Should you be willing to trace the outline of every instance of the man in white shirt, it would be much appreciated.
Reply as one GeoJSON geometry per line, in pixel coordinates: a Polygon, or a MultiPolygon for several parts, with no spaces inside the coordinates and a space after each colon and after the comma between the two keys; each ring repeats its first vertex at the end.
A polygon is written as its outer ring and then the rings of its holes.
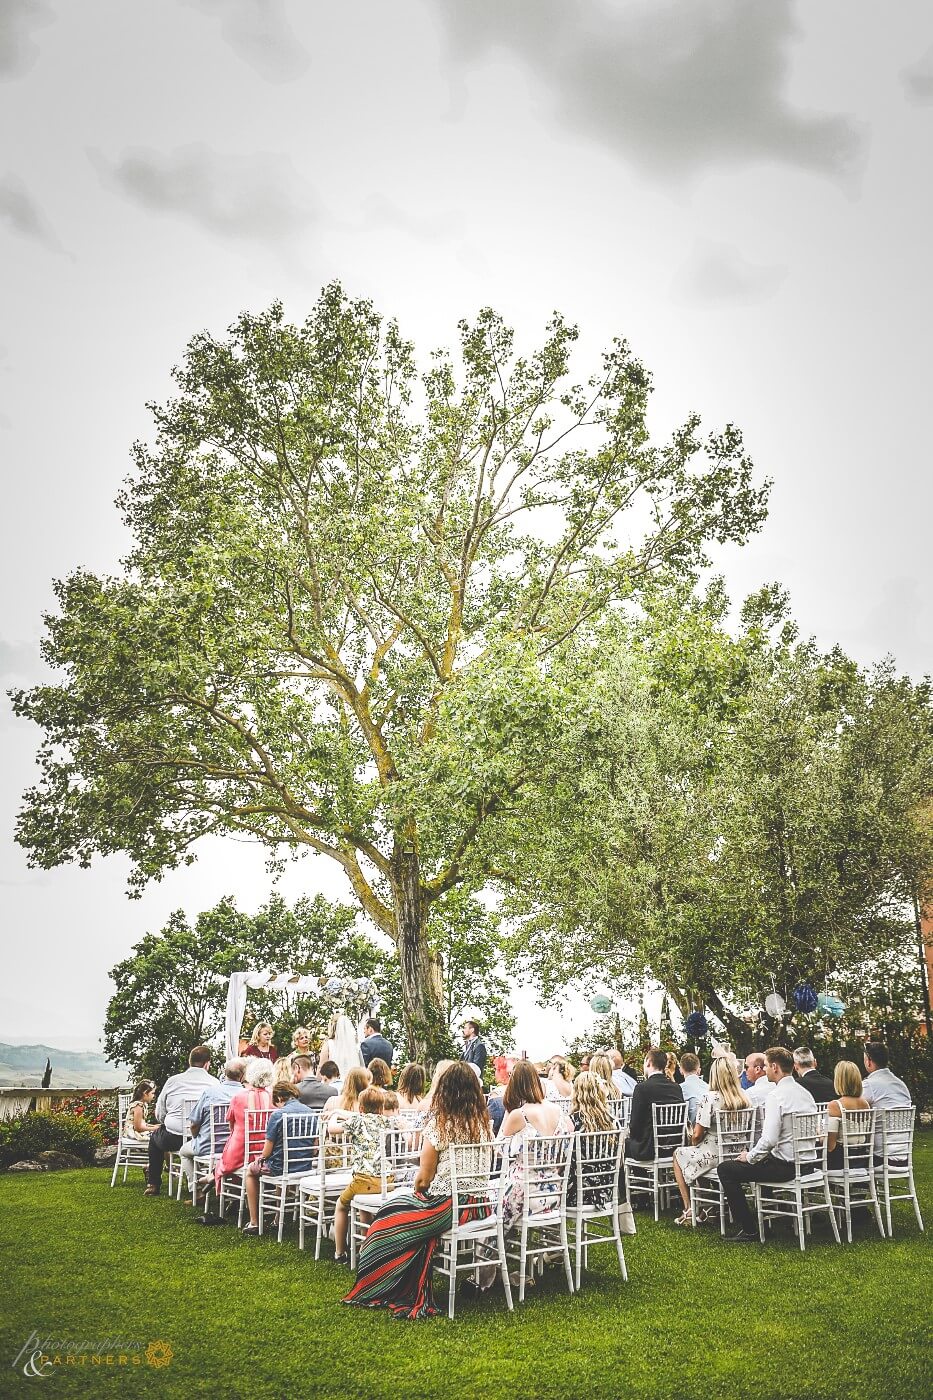
{"type": "Polygon", "coordinates": [[[608,1052],[612,1066],[612,1080],[624,1096],[631,1096],[636,1086],[637,1080],[630,1075],[624,1068],[624,1062],[622,1054],[617,1049],[613,1049],[608,1052]]]}
{"type": "Polygon", "coordinates": [[[882,1124],[884,1109],[910,1107],[912,1103],[910,1092],[905,1083],[888,1068],[888,1054],[886,1046],[881,1042],[871,1041],[864,1044],[864,1064],[867,1072],[863,1082],[862,1095],[876,1111],[876,1123],[874,1145],[874,1156],[880,1160],[883,1156],[882,1124]]]}
{"type": "Polygon", "coordinates": [[[750,1151],[743,1151],[737,1159],[720,1163],[717,1172],[738,1231],[729,1241],[739,1243],[759,1242],[756,1222],[744,1195],[743,1183],[758,1181],[789,1181],[795,1176],[793,1140],[793,1115],[798,1112],[814,1112],[814,1098],[793,1078],[794,1062],[791,1052],[783,1047],[772,1047],[764,1052],[767,1077],[773,1087],[765,1102],[763,1131],[750,1151]]]}
{"type": "Polygon", "coordinates": [[[746,1056],[745,1063],[745,1074],[749,1084],[746,1094],[751,1105],[756,1107],[764,1102],[775,1086],[768,1077],[765,1055],[761,1052],[754,1052],[746,1056]]]}
{"type": "Polygon", "coordinates": [[[207,1047],[199,1044],[190,1052],[188,1069],[167,1079],[157,1100],[155,1116],[160,1126],[150,1134],[148,1147],[149,1161],[145,1196],[159,1196],[165,1153],[179,1151],[183,1141],[185,1100],[198,1100],[207,1088],[216,1087],[217,1081],[208,1073],[212,1051],[207,1047]]]}

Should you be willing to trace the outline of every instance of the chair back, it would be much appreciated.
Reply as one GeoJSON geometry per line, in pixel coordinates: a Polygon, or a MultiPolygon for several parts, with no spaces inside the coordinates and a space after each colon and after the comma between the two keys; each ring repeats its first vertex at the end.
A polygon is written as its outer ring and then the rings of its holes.
{"type": "Polygon", "coordinates": [[[616,1208],[618,1204],[619,1182],[624,1135],[620,1127],[610,1131],[580,1132],[574,1136],[575,1148],[576,1197],[575,1206],[576,1210],[616,1208]]]}
{"type": "Polygon", "coordinates": [[[184,1142],[190,1141],[192,1135],[190,1123],[193,1112],[199,1101],[200,1095],[193,1097],[185,1097],[182,1102],[182,1137],[184,1142]]]}
{"type": "Polygon", "coordinates": [[[569,1173],[573,1162],[575,1137],[570,1132],[558,1135],[525,1138],[521,1156],[524,1200],[523,1209],[528,1215],[559,1211],[565,1203],[569,1173]]]}
{"type": "MultiPolygon", "coordinates": [[[[493,1143],[489,1141],[466,1144],[456,1144],[450,1148],[450,1164],[452,1207],[452,1219],[451,1232],[455,1237],[458,1232],[461,1212],[469,1206],[478,1208],[472,1214],[491,1214],[496,1210],[501,1196],[499,1175],[493,1176],[493,1143]]],[[[503,1153],[503,1173],[507,1168],[507,1161],[503,1153]]]]}
{"type": "Polygon", "coordinates": [[[804,1171],[812,1171],[814,1167],[825,1170],[827,1143],[824,1127],[825,1121],[823,1112],[814,1110],[793,1112],[793,1146],[796,1171],[798,1177],[804,1171]]]}
{"type": "Polygon", "coordinates": [[[655,1154],[656,1158],[672,1158],[676,1148],[683,1144],[687,1107],[686,1100],[678,1103],[653,1104],[652,1109],[654,1128],[655,1154]]]}
{"type": "Polygon", "coordinates": [[[244,1168],[262,1152],[265,1136],[266,1126],[272,1110],[268,1108],[260,1109],[251,1109],[247,1108],[244,1117],[244,1168]]]}
{"type": "Polygon", "coordinates": [[[715,1116],[718,1156],[720,1162],[737,1158],[741,1152],[749,1150],[755,1140],[758,1117],[756,1108],[752,1106],[747,1108],[735,1109],[716,1108],[715,1116]]]}
{"type": "Polygon", "coordinates": [[[623,1131],[628,1123],[631,1101],[631,1096],[623,1095],[618,1098],[609,1098],[607,1106],[617,1128],[623,1131]]]}
{"type": "Polygon", "coordinates": [[[881,1154],[886,1168],[893,1162],[901,1165],[905,1162],[909,1164],[911,1159],[916,1115],[916,1105],[908,1107],[897,1107],[884,1109],[881,1114],[881,1154]]]}
{"type": "Polygon", "coordinates": [[[398,1125],[389,1125],[385,1130],[381,1164],[382,1186],[384,1193],[389,1189],[390,1178],[396,1185],[419,1164],[422,1142],[422,1132],[420,1126],[414,1123],[401,1121],[398,1125]]]}
{"type": "Polygon", "coordinates": [[[873,1168],[873,1153],[875,1118],[875,1109],[859,1110],[849,1110],[840,1105],[842,1110],[840,1139],[843,1151],[844,1170],[848,1173],[856,1170],[871,1172],[873,1168]]]}
{"type": "Polygon", "coordinates": [[[281,1119],[282,1129],[283,1175],[311,1172],[315,1164],[320,1133],[320,1112],[315,1110],[284,1112],[281,1119]]]}
{"type": "Polygon", "coordinates": [[[122,1092],[118,1094],[118,1111],[119,1131],[120,1137],[124,1136],[126,1118],[130,1105],[133,1101],[132,1093],[122,1092]]]}
{"type": "Polygon", "coordinates": [[[221,1153],[230,1135],[231,1127],[227,1117],[229,1106],[226,1102],[210,1104],[209,1135],[208,1155],[212,1157],[221,1153]]]}

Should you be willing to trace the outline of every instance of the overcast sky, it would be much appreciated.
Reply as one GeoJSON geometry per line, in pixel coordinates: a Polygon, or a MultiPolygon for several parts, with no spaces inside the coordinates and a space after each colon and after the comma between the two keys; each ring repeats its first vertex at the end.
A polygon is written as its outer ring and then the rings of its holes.
{"type": "MultiPolygon", "coordinates": [[[[928,556],[933,500],[930,454],[933,11],[919,0],[884,6],[864,0],[571,0],[348,0],[341,5],[282,0],[0,0],[0,450],[3,466],[0,657],[3,687],[39,679],[38,639],[53,580],[79,567],[111,571],[127,544],[112,501],[129,466],[128,446],[150,430],[144,402],[169,394],[169,371],[195,330],[222,331],[242,308],[258,310],[279,296],[294,319],[305,316],[322,284],[335,277],[398,319],[423,352],[453,340],[457,319],[491,303],[533,344],[554,307],[580,323],[583,361],[619,332],[655,374],[653,422],[660,433],[694,408],[712,425],[737,422],[761,471],[775,478],[769,522],[757,540],[719,559],[735,598],[776,577],[789,589],[801,628],[867,662],[890,652],[915,677],[930,670],[933,626],[928,556]]],[[[0,893],[3,934],[0,1037],[96,1045],[115,961],[178,906],[193,914],[228,892],[252,910],[270,891],[261,854],[243,845],[215,842],[192,869],[169,876],[136,903],[125,899],[126,862],[112,858],[87,871],[30,872],[11,835],[20,792],[33,779],[37,731],[13,718],[5,701],[0,716],[0,893]]],[[[283,892],[347,893],[328,866],[304,861],[282,881],[283,892]]],[[[522,995],[517,1040],[534,1055],[551,1051],[547,1019],[522,995]]]]}

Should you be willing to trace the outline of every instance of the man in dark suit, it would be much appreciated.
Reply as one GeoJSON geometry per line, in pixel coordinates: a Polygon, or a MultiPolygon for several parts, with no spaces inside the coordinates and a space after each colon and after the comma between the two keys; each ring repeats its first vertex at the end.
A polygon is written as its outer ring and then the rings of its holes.
{"type": "Polygon", "coordinates": [[[663,1050],[652,1048],[645,1054],[644,1065],[645,1080],[637,1083],[632,1095],[629,1123],[629,1134],[626,1142],[625,1155],[627,1159],[638,1161],[652,1161],[655,1154],[654,1129],[652,1109],[655,1104],[684,1104],[681,1087],[667,1078],[665,1072],[667,1057],[663,1050]]]}
{"type": "Polygon", "coordinates": [[[477,1023],[469,1019],[463,1025],[464,1049],[461,1056],[462,1060],[476,1065],[481,1075],[485,1067],[487,1059],[487,1050],[484,1043],[480,1037],[477,1023]]]}
{"type": "Polygon", "coordinates": [[[371,1061],[376,1058],[381,1058],[391,1068],[394,1051],[392,1044],[381,1034],[381,1024],[378,1018],[372,1017],[366,1023],[364,1027],[366,1034],[360,1046],[364,1067],[368,1067],[371,1061]]]}
{"type": "Polygon", "coordinates": [[[818,1072],[815,1057],[812,1050],[806,1047],[800,1047],[793,1052],[795,1071],[800,1083],[811,1095],[816,1102],[821,1103],[829,1102],[838,1097],[835,1090],[833,1080],[818,1072]]]}

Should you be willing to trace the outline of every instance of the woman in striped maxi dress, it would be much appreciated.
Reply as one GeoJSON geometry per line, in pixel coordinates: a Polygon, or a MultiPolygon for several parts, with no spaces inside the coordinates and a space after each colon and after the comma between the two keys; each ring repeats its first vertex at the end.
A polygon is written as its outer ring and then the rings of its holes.
{"type": "MultiPolygon", "coordinates": [[[[439,1239],[452,1225],[451,1161],[454,1148],[461,1148],[460,1165],[465,1170],[487,1170],[491,1162],[492,1137],[481,1083],[471,1065],[461,1062],[452,1064],[438,1080],[432,1100],[431,1116],[424,1129],[422,1152],[412,1192],[396,1196],[376,1214],[360,1252],[356,1284],[343,1301],[360,1307],[386,1307],[397,1318],[417,1319],[436,1315],[432,1291],[432,1258],[439,1239]],[[463,1162],[462,1145],[476,1144],[475,1161],[463,1162]]],[[[460,1223],[465,1223],[487,1208],[464,1206],[460,1223]]]]}

